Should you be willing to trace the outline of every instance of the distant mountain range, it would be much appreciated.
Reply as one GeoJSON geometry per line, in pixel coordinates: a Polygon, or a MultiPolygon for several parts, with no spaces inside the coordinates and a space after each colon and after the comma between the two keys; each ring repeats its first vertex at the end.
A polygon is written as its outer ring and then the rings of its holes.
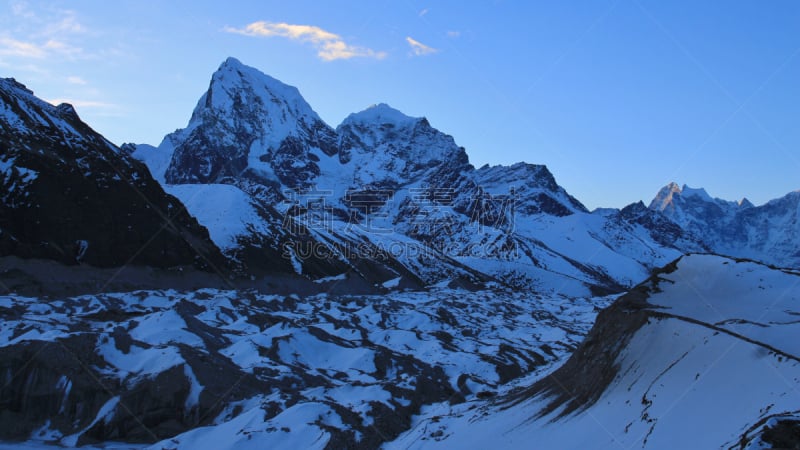
{"type": "Polygon", "coordinates": [[[680,187],[673,182],[660,190],[649,206],[651,210],[659,211],[671,221],[693,235],[698,237],[705,247],[716,253],[751,258],[784,267],[800,267],[800,191],[795,191],[760,206],[755,206],[745,198],[738,202],[728,201],[710,197],[704,189],[692,189],[686,186],[680,187]]]}
{"type": "Polygon", "coordinates": [[[545,166],[526,164],[474,168],[453,138],[433,128],[425,118],[412,118],[382,103],[347,117],[335,130],[323,122],[295,89],[229,57],[213,75],[207,92],[200,98],[186,128],[167,135],[158,147],[137,145],[132,155],[146,163],[168,192],[183,200],[192,214],[208,227],[215,242],[245,273],[265,269],[298,273],[316,280],[334,277],[359,278],[369,284],[421,288],[439,283],[458,282],[480,283],[495,282],[519,288],[557,291],[570,295],[620,291],[646,277],[649,271],[688,251],[707,251],[754,258],[776,265],[789,266],[800,264],[797,192],[762,207],[720,201],[670,184],[647,208],[637,203],[622,209],[591,212],[559,186],[545,166]],[[224,220],[220,219],[219,203],[226,203],[224,220]]]}

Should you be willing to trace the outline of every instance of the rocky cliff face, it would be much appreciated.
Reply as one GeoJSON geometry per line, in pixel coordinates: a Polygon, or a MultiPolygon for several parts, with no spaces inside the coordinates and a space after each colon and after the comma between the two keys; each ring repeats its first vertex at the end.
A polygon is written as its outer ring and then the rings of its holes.
{"type": "Polygon", "coordinates": [[[186,128],[167,136],[161,146],[164,150],[172,148],[172,158],[165,174],[166,182],[172,184],[232,182],[244,177],[251,177],[264,183],[277,182],[290,186],[302,187],[320,172],[310,151],[315,149],[329,155],[337,153],[335,132],[323,122],[300,95],[297,90],[242,64],[234,58],[228,58],[213,75],[209,88],[199,101],[186,128]]]}
{"type": "Polygon", "coordinates": [[[1,255],[54,259],[69,264],[83,263],[105,267],[132,264],[162,267],[192,264],[204,267],[224,264],[222,257],[205,230],[186,211],[181,202],[164,192],[145,166],[106,140],[81,121],[74,109],[68,104],[53,106],[35,97],[31,91],[12,79],[1,79],[0,84],[0,250],[1,255]]]}

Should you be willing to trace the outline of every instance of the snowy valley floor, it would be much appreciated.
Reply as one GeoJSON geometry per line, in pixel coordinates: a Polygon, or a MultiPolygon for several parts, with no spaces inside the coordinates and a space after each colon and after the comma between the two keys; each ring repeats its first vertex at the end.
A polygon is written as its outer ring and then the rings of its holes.
{"type": "Polygon", "coordinates": [[[31,447],[96,445],[112,441],[139,442],[132,447],[173,448],[338,448],[349,444],[372,449],[411,428],[421,407],[428,414],[449,414],[453,407],[468,400],[482,402],[507,390],[515,380],[537,378],[563,360],[580,342],[597,315],[613,298],[572,299],[497,291],[472,292],[448,289],[369,296],[284,296],[206,289],[189,292],[163,290],[50,299],[6,295],[0,298],[0,375],[4,374],[1,433],[31,447]]]}
{"type": "Polygon", "coordinates": [[[499,291],[438,290],[366,296],[289,296],[209,289],[187,292],[156,290],[46,300],[7,295],[0,298],[0,378],[0,430],[8,448],[84,447],[175,449],[349,448],[458,448],[627,449],[718,448],[751,450],[796,445],[800,431],[800,273],[713,255],[692,255],[681,258],[623,296],[574,299],[499,291]]]}

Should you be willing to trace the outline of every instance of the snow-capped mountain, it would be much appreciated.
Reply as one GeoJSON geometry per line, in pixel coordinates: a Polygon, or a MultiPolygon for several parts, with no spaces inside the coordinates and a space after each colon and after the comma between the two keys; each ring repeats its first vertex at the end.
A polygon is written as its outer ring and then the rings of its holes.
{"type": "Polygon", "coordinates": [[[411,181],[422,180],[431,183],[435,180],[425,179],[436,169],[446,165],[450,171],[457,172],[467,169],[469,165],[467,156],[464,149],[456,145],[452,137],[433,128],[425,118],[412,118],[385,104],[379,104],[372,106],[361,112],[349,115],[337,128],[339,159],[350,180],[351,188],[357,189],[376,188],[394,189],[411,181]]]}
{"type": "Polygon", "coordinates": [[[472,178],[475,184],[493,196],[499,196],[513,194],[516,198],[515,205],[517,214],[524,216],[534,216],[542,213],[559,217],[567,216],[578,213],[588,213],[587,209],[576,199],[567,193],[565,189],[556,183],[555,178],[546,166],[523,163],[518,163],[510,166],[492,166],[486,165],[475,171],[472,178]]]}
{"type": "Polygon", "coordinates": [[[313,150],[331,156],[336,150],[336,137],[334,131],[323,122],[300,95],[296,89],[242,64],[234,58],[228,58],[213,75],[209,88],[197,104],[187,127],[166,137],[160,146],[166,151],[172,150],[171,159],[164,176],[166,182],[172,184],[223,182],[226,178],[234,180],[245,177],[252,177],[264,183],[275,182],[290,186],[305,186],[309,179],[319,174],[313,150]]]}
{"type": "Polygon", "coordinates": [[[800,347],[793,337],[799,332],[797,317],[800,306],[800,272],[776,270],[758,263],[710,255],[691,255],[676,261],[602,311],[589,334],[567,362],[553,372],[524,388],[517,382],[488,405],[475,400],[449,408],[432,408],[413,421],[413,428],[385,448],[528,448],[533,441],[540,448],[579,449],[645,448],[650,449],[697,448],[734,448],[741,449],[794,448],[800,419],[797,407],[797,384],[800,379],[800,347]]]}
{"type": "Polygon", "coordinates": [[[275,263],[270,265],[317,280],[348,274],[373,284],[396,283],[396,287],[420,287],[458,279],[479,283],[493,281],[519,287],[546,289],[578,295],[621,290],[647,276],[650,270],[679,256],[678,247],[665,240],[654,240],[647,228],[625,220],[625,216],[594,215],[564,190],[546,167],[528,164],[474,168],[452,137],[433,128],[426,118],[414,118],[381,103],[347,117],[335,130],[323,123],[296,90],[229,57],[213,75],[207,92],[201,97],[187,127],[167,136],[158,148],[142,145],[132,154],[146,163],[168,191],[179,197],[210,231],[218,245],[246,271],[264,262],[264,253],[275,263]],[[225,219],[226,232],[218,231],[214,199],[223,194],[201,194],[223,189],[230,194],[233,187],[240,190],[241,216],[230,210],[225,219]]]}
{"type": "Polygon", "coordinates": [[[747,199],[737,202],[727,201],[711,197],[703,188],[691,188],[686,185],[680,186],[673,181],[660,190],[650,204],[649,208],[661,212],[671,220],[684,228],[696,231],[711,223],[717,223],[731,220],[740,211],[754,206],[747,199]]]}
{"type": "Polygon", "coordinates": [[[692,189],[685,185],[681,188],[676,183],[671,183],[660,190],[649,206],[651,210],[662,212],[664,216],[700,241],[706,248],[716,253],[755,259],[783,267],[800,267],[800,191],[792,192],[781,198],[773,200],[763,205],[755,206],[746,199],[736,202],[713,198],[703,189],[692,189]]]}
{"type": "Polygon", "coordinates": [[[181,265],[224,266],[224,260],[204,229],[186,211],[180,201],[164,192],[145,166],[106,140],[81,121],[74,109],[68,103],[54,106],[39,99],[23,85],[12,79],[0,79],[0,240],[0,256],[13,255],[21,257],[54,259],[68,264],[85,263],[96,266],[119,266],[127,264],[167,267],[181,265]]]}

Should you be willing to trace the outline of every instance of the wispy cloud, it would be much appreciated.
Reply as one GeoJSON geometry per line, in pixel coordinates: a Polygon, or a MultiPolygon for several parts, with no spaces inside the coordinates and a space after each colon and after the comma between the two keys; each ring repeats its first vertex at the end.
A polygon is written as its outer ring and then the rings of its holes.
{"type": "Polygon", "coordinates": [[[224,31],[254,37],[281,37],[310,44],[316,48],[318,57],[326,62],[340,59],[348,59],[356,57],[364,57],[381,59],[386,56],[386,52],[376,51],[369,48],[356,46],[346,43],[341,36],[316,26],[259,21],[250,24],[243,28],[224,27],[224,31]]]}
{"type": "Polygon", "coordinates": [[[410,46],[414,55],[417,56],[422,56],[432,54],[438,52],[438,50],[434,48],[428,46],[410,37],[406,37],[406,41],[410,46]]]}
{"type": "Polygon", "coordinates": [[[78,76],[70,76],[68,77],[67,78],[67,82],[71,84],[78,85],[88,85],[87,81],[82,78],[78,76]]]}
{"type": "Polygon", "coordinates": [[[45,57],[48,54],[42,46],[29,42],[17,40],[9,37],[4,37],[0,36],[0,55],[23,57],[24,58],[33,58],[40,59],[45,57]]]}
{"type": "Polygon", "coordinates": [[[457,38],[461,36],[461,32],[459,31],[451,30],[446,33],[449,38],[457,38]]]}
{"type": "Polygon", "coordinates": [[[56,98],[52,99],[48,99],[47,102],[53,105],[58,105],[62,103],[67,103],[77,108],[99,108],[106,109],[115,108],[118,106],[111,103],[96,101],[75,99],[63,98],[56,98]]]}
{"type": "Polygon", "coordinates": [[[75,12],[70,10],[56,10],[44,9],[38,13],[34,11],[24,2],[15,2],[10,5],[12,19],[7,23],[14,23],[11,27],[7,26],[0,33],[0,55],[26,59],[43,59],[53,57],[62,57],[70,59],[80,59],[87,56],[83,48],[73,43],[73,37],[87,32],[86,27],[81,24],[75,12]]]}
{"type": "Polygon", "coordinates": [[[55,54],[68,57],[75,58],[82,56],[84,52],[83,48],[75,46],[59,40],[53,39],[49,39],[43,46],[44,49],[49,52],[55,54]]]}
{"type": "Polygon", "coordinates": [[[46,25],[44,31],[45,35],[61,35],[65,33],[79,34],[87,32],[87,28],[82,24],[79,21],[75,12],[70,10],[61,11],[62,17],[59,19],[51,22],[46,25]]]}
{"type": "Polygon", "coordinates": [[[20,18],[32,18],[35,16],[33,12],[30,11],[26,3],[19,1],[12,1],[10,4],[11,10],[13,15],[20,18]]]}
{"type": "Polygon", "coordinates": [[[419,11],[418,16],[421,17],[426,15],[426,14],[430,11],[426,8],[419,11]]]}
{"type": "Polygon", "coordinates": [[[18,72],[25,72],[38,75],[44,77],[50,77],[51,74],[50,71],[38,64],[27,62],[29,63],[20,63],[15,60],[11,62],[6,59],[0,58],[0,68],[7,69],[18,72]]]}
{"type": "Polygon", "coordinates": [[[71,58],[76,58],[81,57],[84,53],[82,48],[71,45],[59,40],[49,39],[42,43],[37,43],[29,41],[24,41],[5,36],[0,36],[0,55],[13,56],[22,58],[41,59],[52,56],[61,56],[71,58]]]}

